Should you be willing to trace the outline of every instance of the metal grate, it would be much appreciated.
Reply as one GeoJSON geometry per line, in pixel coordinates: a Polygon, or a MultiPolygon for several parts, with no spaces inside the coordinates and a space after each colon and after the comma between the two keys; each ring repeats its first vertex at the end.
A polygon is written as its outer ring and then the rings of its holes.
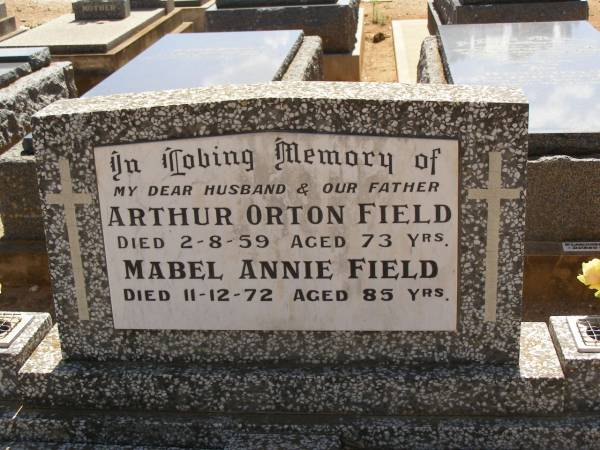
{"type": "Polygon", "coordinates": [[[577,328],[585,345],[588,346],[596,346],[600,347],[600,317],[585,317],[587,318],[578,319],[576,323],[577,323],[577,328]]]}
{"type": "Polygon", "coordinates": [[[574,338],[577,349],[580,352],[600,352],[600,316],[569,316],[567,319],[569,327],[574,338]]]}
{"type": "Polygon", "coordinates": [[[0,315],[0,340],[7,338],[11,331],[15,329],[16,326],[20,323],[22,319],[21,315],[17,314],[9,313],[4,313],[0,315]]]}

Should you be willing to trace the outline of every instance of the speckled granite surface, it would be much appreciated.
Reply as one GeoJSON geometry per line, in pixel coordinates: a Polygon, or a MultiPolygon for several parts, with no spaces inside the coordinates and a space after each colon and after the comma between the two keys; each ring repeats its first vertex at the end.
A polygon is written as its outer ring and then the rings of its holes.
{"type": "Polygon", "coordinates": [[[447,82],[444,71],[444,67],[439,50],[439,38],[436,36],[428,36],[423,41],[421,47],[419,60],[417,68],[417,82],[420,83],[443,84],[447,84],[447,82]]]}
{"type": "Polygon", "coordinates": [[[404,415],[417,414],[448,415],[557,414],[563,409],[562,394],[563,376],[545,324],[524,324],[524,333],[521,339],[522,352],[519,367],[484,365],[438,366],[417,368],[360,366],[354,367],[234,367],[203,365],[182,367],[163,364],[75,362],[62,360],[57,328],[52,330],[20,371],[20,391],[27,404],[48,407],[68,407],[76,404],[79,408],[102,409],[133,409],[151,411],[246,413],[310,413],[404,415]]]}
{"type": "Polygon", "coordinates": [[[322,39],[317,36],[305,36],[302,44],[291,62],[282,78],[282,81],[321,81],[323,78],[323,58],[322,39]]]}
{"type": "Polygon", "coordinates": [[[91,193],[92,204],[78,210],[77,218],[81,232],[82,256],[92,320],[79,322],[73,292],[73,279],[62,207],[43,205],[52,279],[63,352],[69,358],[221,364],[354,364],[358,363],[403,364],[413,361],[516,363],[518,356],[523,256],[524,192],[518,200],[504,201],[501,206],[497,322],[483,322],[485,237],[486,202],[467,200],[467,188],[487,188],[489,151],[501,152],[503,163],[501,177],[504,188],[524,188],[525,174],[528,105],[519,91],[503,88],[356,83],[284,82],[259,85],[224,87],[62,101],[49,106],[35,117],[34,140],[39,159],[38,176],[42,197],[58,191],[58,157],[69,158],[75,191],[91,193]],[[304,131],[391,136],[411,136],[459,139],[461,152],[460,199],[459,323],[457,332],[198,332],[113,330],[92,148],[97,145],[203,136],[225,133],[259,132],[269,130],[304,131]]]}
{"type": "Polygon", "coordinates": [[[21,78],[0,90],[0,154],[23,137],[30,129],[31,116],[37,111],[49,104],[59,99],[77,96],[74,81],[72,64],[67,62],[54,63],[31,74],[21,78]]]}
{"type": "Polygon", "coordinates": [[[34,316],[21,333],[12,343],[8,348],[0,348],[0,401],[18,398],[18,371],[44,337],[51,327],[52,322],[49,314],[45,313],[26,313],[34,316]]]}
{"type": "Polygon", "coordinates": [[[600,412],[600,353],[582,353],[578,351],[568,324],[566,316],[556,316],[550,318],[550,332],[566,377],[565,396],[565,408],[570,411],[591,411],[600,412]]]}
{"type": "Polygon", "coordinates": [[[41,207],[35,167],[35,157],[21,154],[23,150],[21,143],[17,143],[7,151],[0,156],[0,219],[2,223],[4,232],[3,239],[44,240],[44,232],[41,207]]]}

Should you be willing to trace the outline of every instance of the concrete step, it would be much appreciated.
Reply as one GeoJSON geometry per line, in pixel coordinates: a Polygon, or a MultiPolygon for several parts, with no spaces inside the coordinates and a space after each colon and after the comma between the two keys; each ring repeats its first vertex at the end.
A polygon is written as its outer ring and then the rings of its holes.
{"type": "Polygon", "coordinates": [[[31,406],[156,411],[231,413],[309,413],[399,415],[416,414],[443,415],[550,414],[562,411],[564,378],[545,323],[524,324],[520,366],[482,366],[386,367],[383,362],[371,367],[239,367],[203,365],[184,366],[150,363],[72,361],[63,359],[56,326],[47,336],[19,372],[20,391],[25,403],[31,406]]]}
{"type": "Polygon", "coordinates": [[[3,36],[8,34],[11,33],[11,34],[15,32],[17,28],[16,25],[16,20],[14,16],[9,16],[11,17],[5,17],[0,19],[0,36],[3,36]]]}

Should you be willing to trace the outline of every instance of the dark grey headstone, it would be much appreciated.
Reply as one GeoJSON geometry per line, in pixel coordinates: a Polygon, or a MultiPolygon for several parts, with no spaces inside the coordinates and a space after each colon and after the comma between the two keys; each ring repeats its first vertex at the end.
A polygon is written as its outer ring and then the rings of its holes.
{"type": "Polygon", "coordinates": [[[465,0],[472,2],[467,4],[464,0],[429,0],[442,24],[500,23],[517,22],[569,21],[576,20],[587,20],[589,13],[588,0],[543,0],[533,1],[479,0],[465,0]],[[474,1],[481,3],[472,3],[474,1]]]}
{"type": "Polygon", "coordinates": [[[323,41],[323,48],[325,53],[344,53],[353,52],[355,45],[358,20],[358,2],[354,0],[340,0],[332,4],[230,8],[219,8],[216,4],[209,7],[205,13],[205,23],[206,31],[214,32],[221,31],[287,30],[300,29],[308,36],[320,36],[323,41]]]}
{"type": "Polygon", "coordinates": [[[0,62],[27,62],[33,70],[37,70],[50,64],[51,57],[48,47],[7,47],[5,48],[0,48],[0,62]]]}
{"type": "Polygon", "coordinates": [[[302,42],[303,34],[300,30],[284,30],[280,31],[215,33],[187,33],[166,35],[153,45],[91,90],[86,93],[85,97],[116,94],[189,88],[204,86],[266,82],[280,79],[302,42]]]}
{"type": "Polygon", "coordinates": [[[252,7],[286,6],[310,5],[323,4],[333,4],[337,3],[337,0],[216,0],[217,8],[229,8],[252,7]]]}
{"type": "Polygon", "coordinates": [[[147,9],[164,8],[167,14],[171,12],[174,8],[175,4],[174,0],[130,0],[131,8],[133,10],[147,9]]]}
{"type": "Polygon", "coordinates": [[[129,0],[78,0],[72,3],[72,8],[76,20],[120,20],[130,16],[130,5],[129,0]]]}
{"type": "Polygon", "coordinates": [[[580,152],[597,151],[600,134],[600,33],[586,21],[454,25],[439,27],[448,81],[457,84],[512,86],[522,88],[530,103],[530,126],[531,141],[534,147],[559,148],[564,141],[580,152]]]}

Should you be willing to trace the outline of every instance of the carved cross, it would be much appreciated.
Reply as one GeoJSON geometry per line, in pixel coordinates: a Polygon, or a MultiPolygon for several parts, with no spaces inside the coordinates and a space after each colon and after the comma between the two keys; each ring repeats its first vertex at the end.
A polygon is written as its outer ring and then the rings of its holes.
{"type": "Polygon", "coordinates": [[[502,160],[501,152],[489,152],[489,164],[488,189],[469,189],[468,193],[469,199],[476,200],[483,200],[487,201],[488,208],[487,219],[487,236],[485,270],[485,305],[484,320],[487,322],[496,322],[496,314],[498,273],[499,239],[500,229],[500,218],[501,200],[511,200],[519,198],[522,190],[517,188],[507,189],[502,188],[501,180],[502,160]]]}
{"type": "Polygon", "coordinates": [[[87,193],[74,193],[70,171],[69,160],[60,157],[59,162],[60,180],[62,188],[60,193],[54,193],[48,194],[46,198],[48,204],[61,205],[64,209],[65,220],[70,250],[70,254],[75,287],[75,292],[79,317],[80,320],[89,320],[89,314],[81,254],[78,226],[76,216],[76,205],[86,205],[91,203],[91,195],[87,193]]]}

